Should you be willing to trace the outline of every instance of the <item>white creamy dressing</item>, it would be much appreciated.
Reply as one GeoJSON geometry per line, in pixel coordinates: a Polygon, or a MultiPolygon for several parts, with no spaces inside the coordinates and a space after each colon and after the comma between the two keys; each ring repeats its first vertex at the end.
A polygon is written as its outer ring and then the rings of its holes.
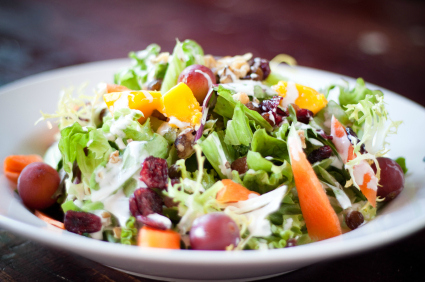
{"type": "Polygon", "coordinates": [[[219,155],[220,165],[218,166],[222,173],[222,174],[226,176],[230,179],[232,178],[231,170],[232,169],[226,166],[227,160],[227,159],[222,148],[221,150],[218,148],[222,147],[221,144],[220,140],[216,136],[212,135],[212,140],[213,140],[215,144],[219,155]]]}
{"type": "Polygon", "coordinates": [[[191,126],[190,123],[180,121],[180,120],[173,116],[171,116],[168,123],[171,125],[175,125],[177,127],[181,129],[183,129],[187,128],[191,126]]]}
{"type": "Polygon", "coordinates": [[[110,133],[118,137],[124,138],[126,136],[123,130],[130,126],[132,124],[134,116],[138,113],[142,113],[138,110],[131,110],[131,114],[121,116],[111,124],[110,129],[110,133]]]}
{"type": "Polygon", "coordinates": [[[285,230],[290,230],[292,227],[293,223],[293,219],[291,218],[287,218],[284,223],[283,228],[285,230]]]}
{"type": "Polygon", "coordinates": [[[115,141],[115,142],[120,150],[124,150],[126,147],[126,146],[123,141],[122,138],[118,137],[115,141]]]}
{"type": "Polygon", "coordinates": [[[208,88],[211,88],[213,85],[212,81],[209,75],[202,71],[198,69],[196,69],[195,72],[202,74],[206,79],[208,82],[208,88]]]}
{"type": "Polygon", "coordinates": [[[167,228],[165,229],[171,229],[172,225],[172,224],[171,220],[167,217],[159,214],[158,213],[148,214],[147,218],[159,223],[165,227],[167,228]]]}
{"type": "Polygon", "coordinates": [[[254,90],[255,86],[260,86],[265,93],[271,96],[275,95],[279,95],[278,94],[277,92],[258,81],[248,80],[233,80],[235,81],[231,83],[221,84],[221,86],[227,89],[235,91],[236,93],[241,92],[245,93],[250,96],[254,96],[254,90]]]}
{"type": "Polygon", "coordinates": [[[163,136],[171,130],[172,128],[169,124],[168,122],[163,122],[159,127],[156,132],[158,134],[162,136],[163,136]]]}
{"type": "Polygon", "coordinates": [[[125,92],[121,92],[119,99],[114,102],[114,111],[119,110],[117,109],[128,108],[129,106],[129,97],[130,91],[123,91],[125,92]]]}
{"type": "MultiPolygon", "coordinates": [[[[335,127],[331,125],[331,136],[333,137],[332,141],[336,148],[338,153],[341,157],[342,160],[344,164],[347,162],[348,156],[349,147],[351,146],[351,143],[345,134],[341,137],[337,137],[336,134],[335,127]]],[[[332,125],[333,125],[335,121],[334,122],[335,117],[333,115],[332,120],[332,125]]]]}
{"type": "Polygon", "coordinates": [[[125,226],[126,222],[131,215],[130,213],[129,206],[129,198],[125,196],[125,195],[122,189],[121,188],[118,192],[108,197],[103,201],[104,207],[105,210],[111,213],[118,219],[120,226],[125,226]]]}
{"type": "Polygon", "coordinates": [[[153,96],[147,91],[142,91],[143,95],[144,93],[146,100],[147,98],[150,103],[153,102],[153,96]]]}
{"type": "Polygon", "coordinates": [[[319,146],[324,146],[324,144],[318,140],[313,138],[309,138],[308,140],[312,145],[319,146]]]}
{"type": "Polygon", "coordinates": [[[336,156],[332,156],[329,158],[333,160],[332,161],[331,166],[333,166],[339,169],[342,169],[344,165],[340,158],[339,158],[336,156]]]}
{"type": "Polygon", "coordinates": [[[117,190],[124,182],[130,178],[140,169],[140,165],[136,165],[142,163],[145,158],[149,155],[141,144],[142,143],[147,143],[143,141],[134,141],[129,143],[126,149],[129,155],[133,156],[136,160],[135,165],[129,167],[125,169],[123,167],[123,161],[115,163],[107,163],[106,167],[102,167],[94,171],[96,181],[99,185],[99,190],[93,190],[91,194],[92,201],[102,201],[117,190]]]}
{"type": "Polygon", "coordinates": [[[299,93],[294,82],[290,81],[288,81],[287,84],[286,92],[286,96],[282,99],[281,103],[280,103],[282,107],[286,108],[289,104],[295,104],[296,99],[299,97],[299,93]]]}
{"type": "Polygon", "coordinates": [[[287,186],[283,185],[271,191],[260,196],[243,201],[240,201],[235,203],[231,203],[224,209],[231,213],[235,213],[237,214],[244,215],[249,219],[248,229],[250,233],[250,236],[259,237],[263,237],[271,235],[270,221],[267,218],[268,215],[274,212],[279,209],[282,200],[287,190],[287,186]]]}
{"type": "Polygon", "coordinates": [[[300,154],[303,153],[302,145],[301,140],[298,134],[294,131],[294,133],[292,133],[292,128],[291,131],[288,137],[287,141],[288,147],[292,148],[290,154],[291,159],[295,159],[293,160],[298,161],[300,160],[300,154]]]}
{"type": "Polygon", "coordinates": [[[367,184],[367,188],[372,190],[377,191],[378,180],[377,179],[373,170],[369,164],[364,160],[362,160],[359,164],[355,165],[353,169],[353,173],[355,180],[355,181],[359,186],[363,185],[365,175],[369,174],[371,178],[371,179],[367,184]]]}

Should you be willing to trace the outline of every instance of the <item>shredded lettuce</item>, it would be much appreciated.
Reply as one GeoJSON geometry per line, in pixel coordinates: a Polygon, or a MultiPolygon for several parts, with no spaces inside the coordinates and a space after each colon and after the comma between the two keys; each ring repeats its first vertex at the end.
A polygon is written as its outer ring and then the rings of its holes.
{"type": "MultiPolygon", "coordinates": [[[[357,104],[361,101],[365,99],[367,95],[369,95],[373,97],[383,96],[383,93],[379,90],[372,90],[367,88],[365,83],[363,79],[362,78],[358,78],[356,82],[356,84],[354,88],[350,90],[347,85],[347,87],[345,87],[336,85],[332,85],[328,87],[328,94],[331,89],[332,89],[336,87],[339,87],[340,91],[339,99],[339,103],[342,107],[351,104],[357,104]]],[[[375,102],[377,101],[372,101],[375,102]]]]}
{"type": "Polygon", "coordinates": [[[408,170],[406,165],[406,161],[404,157],[400,157],[396,159],[395,158],[395,162],[400,165],[401,168],[404,174],[406,174],[408,170]]]}
{"type": "Polygon", "coordinates": [[[138,232],[137,225],[135,217],[131,216],[127,221],[125,226],[121,228],[121,244],[130,245],[136,245],[137,241],[136,242],[136,237],[138,232]]]}
{"type": "Polygon", "coordinates": [[[160,47],[156,44],[151,44],[144,50],[137,52],[130,52],[129,57],[132,58],[132,67],[124,69],[120,71],[114,75],[114,83],[125,86],[130,89],[135,90],[139,90],[143,88],[143,84],[147,82],[149,77],[153,75],[157,75],[157,67],[153,64],[151,60],[157,56],[160,51],[160,47]]]}
{"type": "Polygon", "coordinates": [[[267,133],[264,129],[260,129],[254,132],[252,143],[252,151],[260,153],[263,157],[267,157],[271,156],[273,159],[278,160],[282,162],[289,161],[289,156],[287,148],[286,141],[271,136],[267,134],[267,133]]]}

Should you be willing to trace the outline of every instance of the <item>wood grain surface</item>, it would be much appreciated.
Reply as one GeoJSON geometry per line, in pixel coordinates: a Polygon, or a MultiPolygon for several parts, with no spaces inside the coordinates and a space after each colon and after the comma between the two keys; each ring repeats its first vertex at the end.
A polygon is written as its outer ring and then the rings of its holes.
{"type": "MultiPolygon", "coordinates": [[[[396,92],[425,106],[425,93],[423,83],[425,76],[425,3],[421,1],[370,0],[320,1],[271,1],[231,0],[209,1],[170,1],[104,0],[100,1],[82,0],[67,1],[45,0],[40,1],[20,0],[0,0],[0,85],[40,72],[66,66],[94,61],[125,57],[129,51],[143,49],[150,43],[157,43],[166,51],[172,51],[176,39],[194,39],[203,46],[206,53],[217,55],[233,55],[250,52],[270,60],[278,53],[290,54],[301,65],[343,74],[354,77],[362,77],[367,81],[396,92]]],[[[397,242],[378,249],[313,265],[266,281],[425,281],[425,229],[397,242]]],[[[0,229],[0,281],[151,281],[114,270],[77,255],[43,246],[0,229]]]]}

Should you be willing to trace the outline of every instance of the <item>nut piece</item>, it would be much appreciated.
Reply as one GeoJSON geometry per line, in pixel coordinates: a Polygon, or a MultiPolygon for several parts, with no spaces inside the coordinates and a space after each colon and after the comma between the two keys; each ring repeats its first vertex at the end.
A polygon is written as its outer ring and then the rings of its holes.
{"type": "Polygon", "coordinates": [[[304,148],[305,150],[306,146],[304,131],[302,130],[298,130],[297,132],[301,140],[303,150],[304,148]]]}
{"type": "Polygon", "coordinates": [[[216,68],[217,64],[217,62],[213,56],[211,55],[206,55],[205,54],[204,59],[205,66],[211,69],[216,68]]]}
{"type": "Polygon", "coordinates": [[[186,159],[190,157],[194,152],[194,148],[193,148],[195,140],[195,134],[196,132],[192,129],[188,129],[184,130],[176,139],[174,143],[177,150],[177,154],[179,158],[184,159],[186,159]]]}
{"type": "Polygon", "coordinates": [[[113,152],[112,152],[109,157],[109,162],[113,164],[120,162],[119,151],[117,150],[113,152]]]}
{"type": "Polygon", "coordinates": [[[246,104],[250,102],[249,98],[247,94],[243,92],[239,92],[237,93],[232,96],[234,101],[239,101],[243,104],[246,104]]]}

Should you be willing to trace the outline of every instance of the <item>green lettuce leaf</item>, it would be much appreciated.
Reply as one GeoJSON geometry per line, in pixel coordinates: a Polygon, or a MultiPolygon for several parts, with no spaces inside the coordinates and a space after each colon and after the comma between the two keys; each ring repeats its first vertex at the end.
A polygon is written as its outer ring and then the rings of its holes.
{"type": "Polygon", "coordinates": [[[314,116],[314,120],[318,126],[323,129],[326,133],[330,133],[331,120],[332,116],[333,116],[345,126],[351,126],[352,124],[348,117],[348,116],[341,106],[336,103],[335,101],[331,100],[330,100],[326,106],[314,116]]]}
{"type": "Polygon", "coordinates": [[[130,245],[136,245],[137,241],[136,239],[138,231],[137,229],[135,217],[131,216],[127,221],[125,226],[123,228],[122,226],[121,235],[121,244],[130,245]]]}
{"type": "Polygon", "coordinates": [[[226,133],[224,141],[228,144],[235,145],[240,145],[249,146],[251,142],[253,135],[251,128],[249,124],[249,120],[244,111],[244,107],[242,103],[238,102],[235,107],[232,119],[228,121],[227,126],[226,133]]]}
{"type": "Polygon", "coordinates": [[[63,165],[64,169],[67,173],[72,174],[73,163],[76,161],[82,173],[82,182],[88,186],[91,175],[95,169],[95,168],[108,159],[110,154],[114,151],[103,134],[101,130],[90,127],[83,129],[80,124],[74,123],[72,126],[64,128],[61,132],[61,138],[58,145],[64,161],[63,165]]]}
{"type": "Polygon", "coordinates": [[[133,66],[129,68],[124,69],[120,71],[114,75],[114,83],[125,86],[130,89],[135,90],[140,90],[147,81],[148,77],[151,72],[160,73],[155,65],[151,63],[151,59],[155,57],[159,54],[160,50],[160,46],[156,44],[151,44],[144,50],[137,52],[130,52],[129,57],[132,58],[132,62],[133,66]]]}
{"type": "Polygon", "coordinates": [[[395,158],[395,162],[397,162],[400,166],[404,174],[406,174],[408,170],[406,165],[406,161],[404,157],[400,157],[396,159],[395,158]]]}
{"type": "MultiPolygon", "coordinates": [[[[370,95],[374,97],[377,96],[383,96],[382,92],[378,90],[372,90],[367,88],[363,79],[362,78],[358,78],[356,82],[356,84],[354,88],[350,90],[348,87],[345,88],[341,86],[337,85],[331,85],[328,89],[328,94],[331,89],[332,89],[336,87],[339,87],[340,91],[339,99],[339,103],[341,107],[345,106],[349,104],[356,104],[365,99],[367,95],[370,95]]],[[[377,101],[372,101],[375,102],[377,101]]]]}
{"type": "MultiPolygon", "coordinates": [[[[217,102],[215,106],[214,112],[228,119],[232,119],[234,114],[234,110],[238,102],[233,99],[232,94],[234,94],[234,91],[227,89],[221,85],[214,89],[218,92],[217,102]]],[[[244,112],[249,119],[255,122],[255,124],[260,126],[268,131],[272,131],[273,127],[257,112],[249,109],[243,104],[244,112]]]]}
{"type": "Polygon", "coordinates": [[[253,152],[258,152],[264,157],[271,157],[276,160],[283,162],[285,161],[289,161],[289,157],[286,143],[284,140],[273,137],[267,134],[267,133],[264,129],[260,129],[255,132],[253,136],[251,147],[253,152]]]}

